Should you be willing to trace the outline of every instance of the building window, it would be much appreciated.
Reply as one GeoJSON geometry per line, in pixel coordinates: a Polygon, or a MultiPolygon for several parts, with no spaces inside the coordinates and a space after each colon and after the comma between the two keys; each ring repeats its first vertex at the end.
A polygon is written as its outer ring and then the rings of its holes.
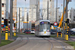
{"type": "Polygon", "coordinates": [[[4,7],[4,3],[2,3],[2,7],[4,7]]]}
{"type": "Polygon", "coordinates": [[[75,15],[73,20],[74,22],[75,20],[75,15]]]}
{"type": "Polygon", "coordinates": [[[4,15],[4,11],[2,11],[2,15],[4,15]]]}

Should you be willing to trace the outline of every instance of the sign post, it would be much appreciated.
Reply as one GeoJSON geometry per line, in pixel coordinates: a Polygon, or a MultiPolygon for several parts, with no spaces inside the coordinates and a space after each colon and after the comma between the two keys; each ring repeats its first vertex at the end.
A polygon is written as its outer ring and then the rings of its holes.
{"type": "Polygon", "coordinates": [[[57,27],[58,23],[56,22],[54,22],[54,27],[56,27],[56,31],[57,35],[56,36],[58,37],[57,27]]]}
{"type": "Polygon", "coordinates": [[[54,22],[54,27],[57,27],[58,23],[56,22],[54,22]]]}

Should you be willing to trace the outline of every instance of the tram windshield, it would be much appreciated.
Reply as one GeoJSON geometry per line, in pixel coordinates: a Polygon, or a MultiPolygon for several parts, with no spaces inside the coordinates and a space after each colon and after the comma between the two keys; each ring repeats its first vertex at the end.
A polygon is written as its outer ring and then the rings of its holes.
{"type": "Polygon", "coordinates": [[[40,32],[45,31],[49,32],[50,30],[50,22],[40,22],[40,32]]]}

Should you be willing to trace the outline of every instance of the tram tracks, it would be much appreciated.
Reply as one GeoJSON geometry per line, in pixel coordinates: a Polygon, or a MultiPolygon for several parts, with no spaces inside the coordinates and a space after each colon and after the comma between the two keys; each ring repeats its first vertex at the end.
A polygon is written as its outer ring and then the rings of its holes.
{"type": "MultiPolygon", "coordinates": [[[[51,50],[55,49],[52,47],[54,47],[53,42],[51,42],[51,39],[50,39],[42,38],[45,40],[51,43],[51,46],[50,50],[51,50]]],[[[63,47],[65,46],[63,45],[62,42],[57,41],[56,39],[52,39],[54,41],[58,43],[63,47]]],[[[61,48],[64,50],[65,50],[65,48],[61,48]]]]}
{"type": "Polygon", "coordinates": [[[29,37],[25,37],[27,38],[26,43],[23,38],[22,40],[24,41],[23,45],[21,45],[18,47],[13,50],[15,50],[20,47],[24,46],[24,45],[28,44],[29,40],[29,37]]]}
{"type": "Polygon", "coordinates": [[[45,40],[51,43],[51,47],[50,50],[52,50],[53,46],[53,43],[48,39],[42,38],[45,40]]]}

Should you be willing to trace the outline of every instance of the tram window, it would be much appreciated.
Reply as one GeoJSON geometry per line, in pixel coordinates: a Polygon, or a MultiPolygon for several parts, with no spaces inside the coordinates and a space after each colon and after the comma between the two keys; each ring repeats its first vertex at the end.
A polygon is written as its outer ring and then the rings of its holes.
{"type": "Polygon", "coordinates": [[[40,25],[45,24],[50,24],[50,22],[40,22],[40,25]]]}
{"type": "Polygon", "coordinates": [[[44,22],[40,22],[41,25],[45,23],[44,22]]]}

